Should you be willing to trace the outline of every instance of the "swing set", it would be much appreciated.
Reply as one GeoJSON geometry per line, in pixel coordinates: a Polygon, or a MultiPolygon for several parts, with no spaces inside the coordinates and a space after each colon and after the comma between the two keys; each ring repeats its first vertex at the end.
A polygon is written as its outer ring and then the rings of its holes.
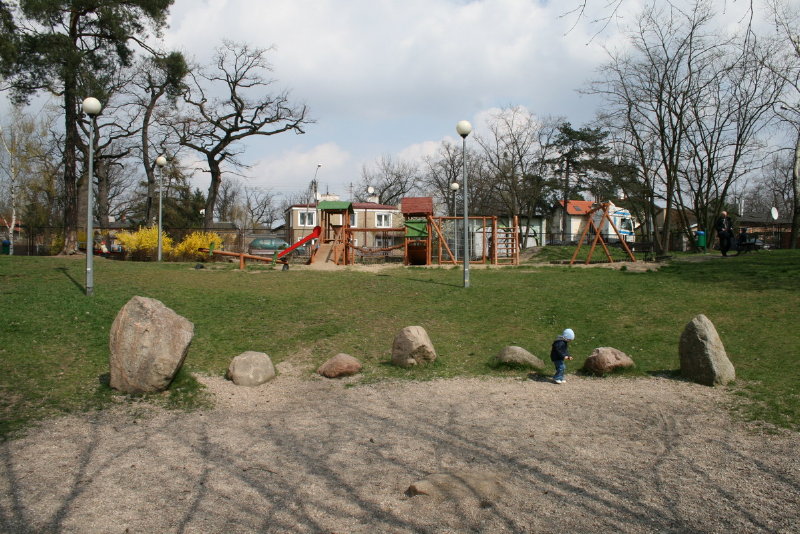
{"type": "Polygon", "coordinates": [[[607,245],[602,235],[602,230],[604,227],[604,222],[607,222],[608,226],[613,229],[631,262],[636,262],[636,258],[627,243],[623,238],[613,221],[609,213],[610,202],[595,204],[586,215],[586,224],[578,242],[578,244],[570,262],[570,266],[575,263],[580,250],[588,232],[592,229],[594,236],[590,249],[584,264],[589,264],[597,244],[601,244],[609,263],[614,263],[607,245]],[[594,222],[595,214],[599,212],[603,213],[601,214],[598,224],[594,222]]]}

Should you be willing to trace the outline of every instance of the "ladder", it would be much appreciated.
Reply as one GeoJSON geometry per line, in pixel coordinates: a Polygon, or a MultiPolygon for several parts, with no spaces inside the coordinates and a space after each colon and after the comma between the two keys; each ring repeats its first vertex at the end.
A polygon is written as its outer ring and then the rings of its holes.
{"type": "Polygon", "coordinates": [[[510,264],[514,265],[518,264],[519,244],[518,228],[510,227],[496,226],[493,237],[493,247],[492,258],[494,264],[510,264]]]}

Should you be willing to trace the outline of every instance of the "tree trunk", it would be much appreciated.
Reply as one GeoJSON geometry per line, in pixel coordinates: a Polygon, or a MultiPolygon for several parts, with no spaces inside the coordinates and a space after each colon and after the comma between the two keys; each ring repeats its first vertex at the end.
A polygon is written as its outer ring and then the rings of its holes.
{"type": "Polygon", "coordinates": [[[221,181],[221,169],[219,164],[210,154],[207,159],[211,176],[211,180],[206,201],[204,220],[203,226],[205,231],[208,232],[213,222],[213,218],[216,202],[221,181]]]}
{"type": "Polygon", "coordinates": [[[151,91],[150,96],[150,100],[145,108],[141,132],[142,154],[142,159],[147,181],[147,197],[145,201],[145,221],[149,225],[153,216],[156,191],[156,179],[154,166],[150,156],[150,126],[152,119],[153,112],[159,98],[164,91],[158,92],[151,91]]]}
{"type": "Polygon", "coordinates": [[[793,171],[792,181],[793,191],[793,211],[790,238],[790,243],[789,248],[793,249],[797,248],[798,234],[800,231],[800,135],[799,133],[795,148],[793,171]]]}
{"type": "MultiPolygon", "coordinates": [[[[63,73],[64,91],[63,100],[64,104],[65,136],[63,162],[64,160],[64,211],[63,218],[64,244],[60,255],[77,253],[78,197],[78,189],[76,169],[76,150],[79,136],[77,126],[78,115],[77,100],[77,70],[79,61],[74,55],[68,57],[62,71],[63,73]]],[[[70,16],[69,35],[70,43],[77,49],[78,33],[78,20],[80,16],[77,12],[73,11],[70,16]]]]}
{"type": "Polygon", "coordinates": [[[110,180],[109,175],[110,165],[108,160],[104,159],[99,159],[96,164],[95,173],[98,187],[97,194],[96,206],[99,222],[99,228],[103,234],[107,233],[110,212],[109,199],[109,184],[110,180]]]}
{"type": "Polygon", "coordinates": [[[78,188],[76,170],[76,149],[78,134],[76,125],[77,117],[77,111],[74,76],[67,74],[65,78],[74,78],[65,83],[64,97],[65,117],[64,172],[64,209],[63,220],[64,242],[60,255],[73,254],[77,252],[78,198],[78,188]]]}

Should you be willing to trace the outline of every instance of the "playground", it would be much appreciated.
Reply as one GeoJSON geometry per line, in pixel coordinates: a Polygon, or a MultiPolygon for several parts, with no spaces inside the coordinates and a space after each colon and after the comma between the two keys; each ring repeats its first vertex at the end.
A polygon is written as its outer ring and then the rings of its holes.
{"type": "Polygon", "coordinates": [[[203,248],[198,250],[211,256],[238,258],[240,270],[244,270],[248,261],[281,264],[286,271],[293,252],[304,247],[308,252],[308,257],[302,262],[308,265],[352,266],[358,264],[371,264],[375,259],[390,260],[408,266],[446,266],[463,265],[465,256],[469,252],[469,265],[519,265],[520,228],[516,216],[506,225],[496,216],[470,216],[466,224],[463,218],[435,216],[432,197],[411,197],[402,199],[401,207],[404,223],[402,227],[354,227],[349,224],[354,211],[353,203],[344,201],[321,201],[316,208],[319,212],[321,224],[290,246],[270,257],[203,248]]]}

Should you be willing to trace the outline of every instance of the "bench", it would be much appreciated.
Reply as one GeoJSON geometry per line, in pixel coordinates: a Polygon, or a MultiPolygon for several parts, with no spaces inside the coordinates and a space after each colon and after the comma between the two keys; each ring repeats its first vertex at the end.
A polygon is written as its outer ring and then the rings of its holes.
{"type": "Polygon", "coordinates": [[[633,242],[627,244],[633,254],[642,253],[644,261],[651,261],[653,258],[653,243],[649,242],[633,242]]]}
{"type": "Polygon", "coordinates": [[[757,245],[755,240],[748,240],[748,241],[737,243],[737,254],[746,253],[758,250],[760,247],[757,245]]]}

